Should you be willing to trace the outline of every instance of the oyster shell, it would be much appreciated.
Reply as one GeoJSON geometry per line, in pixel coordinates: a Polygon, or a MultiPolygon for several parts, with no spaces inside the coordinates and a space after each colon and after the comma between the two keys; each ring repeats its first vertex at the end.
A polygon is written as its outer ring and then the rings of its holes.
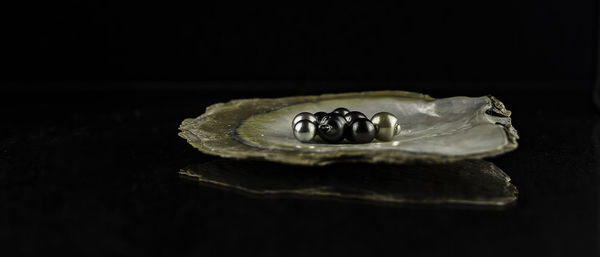
{"type": "Polygon", "coordinates": [[[196,118],[187,119],[182,122],[179,135],[202,152],[229,158],[244,159],[248,158],[303,165],[325,165],[336,162],[404,163],[418,161],[437,163],[494,156],[516,149],[518,136],[516,130],[511,126],[510,113],[498,99],[491,96],[475,97],[455,97],[435,99],[427,95],[402,91],[374,91],[356,93],[328,94],[317,96],[300,96],[268,99],[264,98],[234,100],[209,106],[204,114],[196,118]],[[365,144],[353,144],[345,142],[338,144],[328,144],[323,142],[301,143],[294,138],[290,124],[292,117],[301,112],[329,111],[341,106],[360,111],[369,117],[378,112],[387,111],[398,117],[402,128],[400,135],[390,142],[376,142],[365,144]]]}

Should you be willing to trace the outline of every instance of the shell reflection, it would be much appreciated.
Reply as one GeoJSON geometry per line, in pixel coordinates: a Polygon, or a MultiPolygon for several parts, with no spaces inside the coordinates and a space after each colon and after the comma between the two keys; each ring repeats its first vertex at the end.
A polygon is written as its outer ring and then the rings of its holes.
{"type": "Polygon", "coordinates": [[[292,166],[275,163],[252,161],[235,161],[224,159],[217,160],[186,167],[180,170],[180,174],[186,178],[200,182],[204,185],[210,185],[260,196],[272,195],[283,196],[299,196],[309,198],[322,198],[355,200],[380,203],[401,204],[468,206],[501,207],[516,201],[518,192],[516,187],[510,183],[510,177],[491,162],[480,160],[461,161],[442,165],[395,165],[373,164],[338,164],[325,167],[314,167],[292,166]]]}

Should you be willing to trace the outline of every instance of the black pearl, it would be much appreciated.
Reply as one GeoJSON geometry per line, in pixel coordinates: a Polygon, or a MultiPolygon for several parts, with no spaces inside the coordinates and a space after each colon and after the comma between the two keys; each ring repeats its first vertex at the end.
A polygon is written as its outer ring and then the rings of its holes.
{"type": "Polygon", "coordinates": [[[343,116],[350,112],[347,108],[341,107],[339,107],[332,111],[332,113],[337,113],[343,116]]]}
{"type": "Polygon", "coordinates": [[[328,114],[325,112],[320,111],[322,112],[317,112],[313,114],[315,117],[317,121],[317,123],[320,123],[321,119],[328,114]]]}
{"type": "Polygon", "coordinates": [[[331,113],[324,116],[321,120],[318,126],[318,135],[325,141],[329,143],[336,143],[342,141],[344,138],[346,121],[342,115],[335,113],[331,113]]]}
{"type": "Polygon", "coordinates": [[[359,118],[367,118],[363,113],[356,111],[352,111],[343,116],[346,120],[345,134],[345,138],[349,139],[350,140],[351,133],[351,129],[350,125],[351,125],[353,121],[359,118]]]}
{"type": "Polygon", "coordinates": [[[351,111],[344,115],[344,117],[348,123],[349,124],[350,124],[355,120],[359,118],[368,118],[363,113],[356,111],[351,111]]]}
{"type": "Polygon", "coordinates": [[[368,143],[372,141],[375,137],[376,131],[375,127],[371,121],[365,118],[359,118],[354,120],[350,126],[349,136],[348,139],[353,142],[358,143],[368,143]]]}

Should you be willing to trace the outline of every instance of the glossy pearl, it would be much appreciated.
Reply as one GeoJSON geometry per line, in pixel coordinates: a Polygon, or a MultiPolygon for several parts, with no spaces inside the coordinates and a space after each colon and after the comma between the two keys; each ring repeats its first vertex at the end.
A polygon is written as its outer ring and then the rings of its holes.
{"type": "Polygon", "coordinates": [[[398,119],[393,114],[386,112],[379,112],[374,115],[371,120],[374,125],[376,129],[376,133],[375,138],[381,141],[392,141],[394,137],[400,133],[401,128],[398,119]]]}
{"type": "Polygon", "coordinates": [[[308,120],[312,122],[316,123],[317,121],[316,117],[312,114],[308,112],[303,112],[298,114],[293,118],[292,122],[292,126],[295,126],[296,123],[302,120],[308,120]]]}
{"type": "Polygon", "coordinates": [[[344,117],[348,123],[349,124],[350,124],[355,120],[359,118],[368,118],[363,113],[356,111],[351,111],[344,115],[344,117]]]}
{"type": "Polygon", "coordinates": [[[363,113],[356,111],[352,111],[343,116],[346,120],[345,137],[349,139],[350,140],[351,133],[351,129],[350,125],[351,125],[353,121],[359,118],[367,118],[363,113]]]}
{"type": "Polygon", "coordinates": [[[369,120],[365,118],[359,118],[354,120],[350,126],[349,135],[348,139],[353,142],[358,143],[367,143],[371,142],[374,138],[376,134],[376,130],[374,124],[369,120]]]}
{"type": "Polygon", "coordinates": [[[332,111],[332,113],[337,113],[343,116],[350,112],[347,108],[341,107],[339,107],[332,111]]]}
{"type": "Polygon", "coordinates": [[[317,119],[317,123],[321,123],[320,122],[325,115],[326,117],[327,113],[325,112],[321,112],[323,111],[314,113],[315,118],[317,119]]]}
{"type": "Polygon", "coordinates": [[[345,131],[346,121],[342,115],[335,113],[330,113],[323,117],[318,126],[318,135],[325,141],[331,143],[336,143],[341,141],[344,139],[345,131]]]}
{"type": "Polygon", "coordinates": [[[317,125],[313,122],[310,120],[300,120],[293,126],[293,130],[295,138],[299,141],[302,142],[309,142],[313,140],[317,132],[317,125]]]}

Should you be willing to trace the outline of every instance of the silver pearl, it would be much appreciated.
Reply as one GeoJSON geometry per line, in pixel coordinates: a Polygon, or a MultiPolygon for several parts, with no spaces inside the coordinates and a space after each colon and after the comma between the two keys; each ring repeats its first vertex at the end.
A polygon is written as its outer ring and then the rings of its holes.
{"type": "Polygon", "coordinates": [[[313,122],[309,120],[299,120],[293,127],[293,132],[296,139],[301,142],[309,142],[313,140],[316,134],[317,128],[316,123],[313,122]]]}
{"type": "Polygon", "coordinates": [[[316,123],[317,121],[316,117],[311,113],[307,112],[303,112],[298,114],[293,118],[292,125],[293,126],[295,126],[295,124],[302,120],[308,120],[312,122],[316,123]]]}
{"type": "Polygon", "coordinates": [[[376,129],[376,133],[375,138],[381,141],[392,141],[394,137],[400,133],[401,128],[397,117],[390,113],[386,112],[379,112],[374,115],[371,120],[374,125],[376,129]]]}

